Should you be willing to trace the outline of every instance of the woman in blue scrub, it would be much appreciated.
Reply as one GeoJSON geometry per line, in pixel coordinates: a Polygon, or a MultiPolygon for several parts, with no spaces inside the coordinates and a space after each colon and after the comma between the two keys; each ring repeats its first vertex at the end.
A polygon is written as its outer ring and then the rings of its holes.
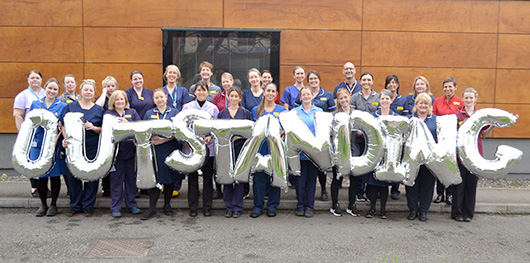
{"type": "MultiPolygon", "coordinates": [[[[79,112],[84,114],[85,143],[84,144],[86,157],[90,160],[95,158],[99,147],[99,136],[101,129],[104,109],[93,102],[96,90],[96,84],[94,80],[90,79],[83,81],[80,87],[80,97],[78,101],[68,104],[60,121],[64,124],[64,115],[70,112],[79,112]]],[[[66,215],[72,217],[84,211],[84,217],[90,217],[94,215],[94,207],[98,188],[99,180],[88,182],[84,182],[72,176],[68,169],[65,169],[68,178],[71,211],[66,215]]],[[[66,143],[63,139],[63,147],[67,147],[66,143]]],[[[63,133],[64,136],[64,128],[63,133]]]]}
{"type": "MultiPolygon", "coordinates": [[[[213,196],[213,182],[215,154],[214,148],[215,142],[211,136],[205,136],[204,141],[208,149],[208,154],[205,165],[201,168],[203,179],[203,215],[207,217],[211,215],[211,211],[213,196]]],[[[183,110],[190,109],[197,109],[202,110],[210,114],[216,120],[219,112],[217,107],[211,102],[207,101],[208,93],[208,87],[207,83],[203,81],[199,81],[195,86],[194,93],[196,100],[188,103],[183,106],[183,110]]],[[[190,210],[189,215],[192,217],[196,217],[199,203],[199,176],[198,171],[188,174],[188,202],[190,210]]]]}
{"type": "MultiPolygon", "coordinates": [[[[225,215],[226,218],[232,217],[239,218],[243,210],[243,201],[245,194],[245,183],[232,183],[223,185],[223,196],[227,211],[225,215]]],[[[226,93],[226,96],[229,102],[229,106],[220,112],[217,119],[228,119],[232,120],[235,119],[252,120],[252,116],[251,112],[240,106],[242,94],[241,90],[237,87],[230,87],[226,93]]],[[[233,148],[234,159],[236,161],[246,139],[242,138],[234,138],[233,143],[233,148]]]]}
{"type": "Polygon", "coordinates": [[[251,112],[252,109],[260,104],[262,100],[264,95],[261,86],[261,76],[260,71],[255,68],[253,68],[248,71],[248,80],[251,86],[251,88],[243,91],[242,102],[242,106],[251,112]]]}
{"type": "MultiPolygon", "coordinates": [[[[433,174],[427,169],[425,165],[421,165],[416,179],[412,187],[407,186],[406,189],[407,204],[410,211],[408,218],[410,220],[417,219],[419,211],[419,221],[427,221],[427,215],[433,195],[434,190],[435,178],[433,174]]],[[[437,116],[432,114],[432,98],[425,92],[417,95],[415,99],[415,105],[412,110],[412,114],[406,116],[410,118],[416,117],[425,122],[435,141],[437,140],[437,134],[436,130],[437,126],[436,121],[437,116]]]]}
{"type": "Polygon", "coordinates": [[[136,70],[131,72],[130,76],[133,86],[125,91],[127,95],[129,103],[131,108],[135,109],[140,116],[144,116],[147,111],[151,109],[155,106],[153,100],[153,92],[150,90],[143,87],[144,81],[142,72],[136,70]]]}
{"type": "MultiPolygon", "coordinates": [[[[253,210],[250,216],[256,218],[263,214],[265,195],[268,194],[267,209],[267,216],[272,217],[276,216],[276,209],[279,205],[280,201],[280,188],[272,186],[270,178],[265,172],[257,172],[253,174],[253,189],[254,205],[253,210]]],[[[277,92],[277,86],[273,83],[269,83],[264,88],[264,98],[260,104],[252,109],[252,117],[255,122],[262,116],[270,114],[277,118],[278,118],[280,112],[286,111],[285,107],[274,103],[277,92]]],[[[260,149],[260,154],[265,155],[271,154],[269,152],[268,142],[264,141],[260,149]]]]}
{"type": "MultiPolygon", "coordinates": [[[[316,187],[316,182],[319,172],[318,168],[304,153],[300,153],[300,158],[301,174],[298,178],[296,184],[296,191],[297,201],[296,216],[304,216],[308,218],[313,217],[314,204],[316,187]]],[[[322,109],[313,105],[313,95],[310,87],[303,87],[300,91],[300,98],[302,102],[302,105],[294,109],[312,133],[315,135],[315,125],[314,120],[316,112],[322,112],[322,109]]]]}
{"type": "MultiPolygon", "coordinates": [[[[39,178],[37,189],[41,201],[41,205],[36,214],[37,217],[48,216],[54,216],[58,213],[56,204],[61,187],[60,176],[63,173],[65,164],[63,158],[61,157],[60,144],[56,144],[54,148],[56,149],[55,163],[50,171],[45,175],[39,178]],[[47,187],[48,181],[50,177],[52,198],[50,207],[47,206],[47,197],[48,189],[47,187]]],[[[33,101],[30,107],[30,111],[36,109],[45,109],[51,112],[57,117],[61,117],[66,106],[66,103],[60,101],[57,97],[60,90],[60,84],[58,80],[54,78],[50,78],[44,86],[46,94],[42,99],[33,101]]],[[[39,156],[41,151],[44,134],[44,129],[40,126],[36,132],[30,150],[30,160],[36,160],[39,156]]],[[[55,143],[60,138],[61,134],[59,133],[56,138],[55,143]]]]}
{"type": "MultiPolygon", "coordinates": [[[[135,158],[136,156],[136,147],[132,140],[118,142],[118,153],[115,158],[114,171],[110,173],[109,187],[111,195],[111,203],[110,210],[113,217],[117,218],[122,217],[121,210],[124,199],[126,204],[126,211],[133,214],[140,214],[142,210],[138,209],[135,197],[137,191],[136,182],[135,158]]],[[[126,93],[120,90],[113,92],[109,99],[109,109],[104,113],[118,117],[119,121],[123,123],[142,120],[135,109],[130,109],[126,93]]]]}
{"type": "MultiPolygon", "coordinates": [[[[178,179],[183,177],[182,174],[172,169],[165,163],[165,159],[175,150],[179,148],[179,143],[174,137],[166,138],[154,136],[150,139],[154,149],[153,151],[156,164],[156,179],[158,184],[162,185],[166,189],[173,189],[173,186],[178,179]]],[[[167,106],[167,93],[161,88],[159,88],[154,91],[152,100],[156,103],[156,107],[147,111],[142,119],[146,120],[170,120],[179,112],[174,108],[167,106]]],[[[156,187],[149,190],[149,209],[141,216],[140,220],[147,220],[153,217],[157,216],[156,209],[156,205],[162,190],[156,187]]],[[[165,215],[170,216],[175,215],[170,203],[172,196],[172,191],[164,191],[164,205],[163,209],[165,215]]]]}

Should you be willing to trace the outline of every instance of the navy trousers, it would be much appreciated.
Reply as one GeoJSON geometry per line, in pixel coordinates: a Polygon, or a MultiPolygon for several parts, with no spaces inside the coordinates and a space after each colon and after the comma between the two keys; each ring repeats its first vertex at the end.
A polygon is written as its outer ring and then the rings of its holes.
{"type": "Polygon", "coordinates": [[[135,159],[134,157],[128,160],[117,160],[114,164],[116,171],[110,173],[110,184],[111,198],[112,200],[110,208],[112,212],[119,211],[122,207],[123,201],[125,198],[126,207],[130,209],[137,206],[135,199],[135,196],[137,191],[136,182],[135,159]]]}
{"type": "Polygon", "coordinates": [[[270,176],[263,172],[258,172],[253,174],[253,190],[254,204],[253,211],[263,212],[264,206],[265,194],[268,193],[267,210],[270,211],[275,211],[279,205],[280,201],[280,187],[272,187],[270,176]]]}
{"type": "Polygon", "coordinates": [[[65,176],[68,177],[67,184],[68,182],[68,190],[70,197],[70,206],[72,210],[80,212],[95,208],[94,207],[95,203],[99,184],[99,180],[90,182],[84,182],[74,177],[70,172],[67,167],[65,170],[65,176]]]}
{"type": "Polygon", "coordinates": [[[223,185],[223,195],[224,201],[228,211],[243,211],[243,199],[244,195],[245,187],[243,183],[234,184],[236,183],[232,184],[227,184],[223,185]]]}
{"type": "Polygon", "coordinates": [[[316,188],[316,180],[319,174],[319,170],[311,161],[305,160],[301,160],[301,175],[297,179],[296,189],[297,203],[297,210],[314,209],[315,194],[316,188]]]}
{"type": "Polygon", "coordinates": [[[411,187],[407,186],[406,189],[407,204],[410,211],[413,212],[428,212],[433,197],[435,178],[429,170],[423,165],[421,165],[414,186],[411,187]]]}

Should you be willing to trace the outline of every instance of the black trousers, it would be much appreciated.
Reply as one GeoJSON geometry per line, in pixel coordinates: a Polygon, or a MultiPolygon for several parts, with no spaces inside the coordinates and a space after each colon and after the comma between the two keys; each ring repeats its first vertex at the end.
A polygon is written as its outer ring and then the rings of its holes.
{"type": "Polygon", "coordinates": [[[452,207],[451,214],[452,218],[460,217],[467,218],[473,218],[475,209],[476,199],[476,194],[478,179],[478,177],[467,170],[463,165],[459,164],[460,173],[462,178],[462,183],[454,186],[454,191],[452,207]]]}
{"type": "MultiPolygon", "coordinates": [[[[348,198],[349,202],[348,206],[355,204],[356,198],[356,196],[358,192],[359,186],[361,183],[361,176],[357,176],[349,175],[348,178],[349,176],[350,183],[348,191],[348,198]]],[[[342,184],[342,181],[345,176],[344,176],[337,180],[337,176],[335,166],[333,169],[333,179],[331,185],[331,193],[332,205],[334,205],[338,203],[338,196],[340,188],[342,184]]]]}
{"type": "Polygon", "coordinates": [[[436,180],[436,191],[438,196],[444,196],[444,191],[446,197],[450,195],[454,195],[454,191],[453,186],[450,186],[446,188],[445,187],[437,178],[436,180]]]}
{"type": "Polygon", "coordinates": [[[428,212],[432,199],[434,190],[435,178],[429,170],[423,165],[421,165],[414,186],[411,187],[407,186],[406,189],[407,204],[410,211],[413,212],[428,212]]]}
{"type": "MultiPolygon", "coordinates": [[[[213,191],[213,184],[214,162],[214,157],[207,157],[208,159],[205,165],[201,168],[203,175],[203,192],[202,190],[203,198],[203,209],[211,209],[212,205],[213,191]]],[[[197,172],[193,172],[188,175],[188,202],[190,210],[197,211],[199,203],[199,176],[197,172]]]]}
{"type": "Polygon", "coordinates": [[[388,186],[379,186],[367,184],[366,189],[366,193],[368,197],[370,200],[370,204],[371,210],[375,211],[378,196],[380,197],[381,203],[381,207],[380,211],[381,213],[386,212],[386,205],[388,198],[388,186]]]}

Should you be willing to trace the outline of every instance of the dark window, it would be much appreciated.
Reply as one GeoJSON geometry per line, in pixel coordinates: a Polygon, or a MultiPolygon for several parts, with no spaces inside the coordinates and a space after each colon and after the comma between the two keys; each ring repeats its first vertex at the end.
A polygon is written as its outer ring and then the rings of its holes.
{"type": "Polygon", "coordinates": [[[188,88],[200,79],[198,65],[203,61],[208,61],[214,65],[214,71],[211,81],[221,87],[221,75],[225,72],[229,72],[233,75],[236,82],[240,80],[242,89],[246,89],[250,86],[247,79],[247,73],[250,68],[257,68],[260,72],[266,69],[271,71],[275,83],[279,84],[279,66],[280,30],[246,30],[224,29],[177,29],[163,28],[163,58],[164,70],[167,65],[174,64],[178,66],[182,75],[179,81],[182,86],[188,88]]]}

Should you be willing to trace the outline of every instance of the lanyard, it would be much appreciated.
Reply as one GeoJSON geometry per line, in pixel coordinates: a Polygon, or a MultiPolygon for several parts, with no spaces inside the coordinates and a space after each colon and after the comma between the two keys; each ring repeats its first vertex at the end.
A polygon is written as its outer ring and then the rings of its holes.
{"type": "Polygon", "coordinates": [[[33,95],[38,99],[36,100],[38,100],[42,99],[29,87],[28,88],[33,95]]]}
{"type": "Polygon", "coordinates": [[[170,87],[166,86],[167,92],[171,98],[173,103],[173,108],[177,108],[177,104],[176,97],[177,86],[176,85],[172,93],[169,92],[169,88],[170,87]]]}
{"type": "Polygon", "coordinates": [[[224,97],[225,103],[225,108],[228,108],[230,106],[230,102],[228,101],[226,97],[226,92],[224,97]]]}
{"type": "MultiPolygon", "coordinates": [[[[168,111],[166,111],[163,116],[162,119],[163,120],[165,120],[165,118],[167,114],[168,111]]],[[[159,121],[160,119],[160,112],[157,112],[157,117],[159,121]]]]}
{"type": "Polygon", "coordinates": [[[351,95],[352,93],[355,89],[356,85],[357,87],[358,82],[357,79],[354,84],[353,86],[352,84],[351,88],[346,81],[344,82],[347,88],[351,95]]]}

